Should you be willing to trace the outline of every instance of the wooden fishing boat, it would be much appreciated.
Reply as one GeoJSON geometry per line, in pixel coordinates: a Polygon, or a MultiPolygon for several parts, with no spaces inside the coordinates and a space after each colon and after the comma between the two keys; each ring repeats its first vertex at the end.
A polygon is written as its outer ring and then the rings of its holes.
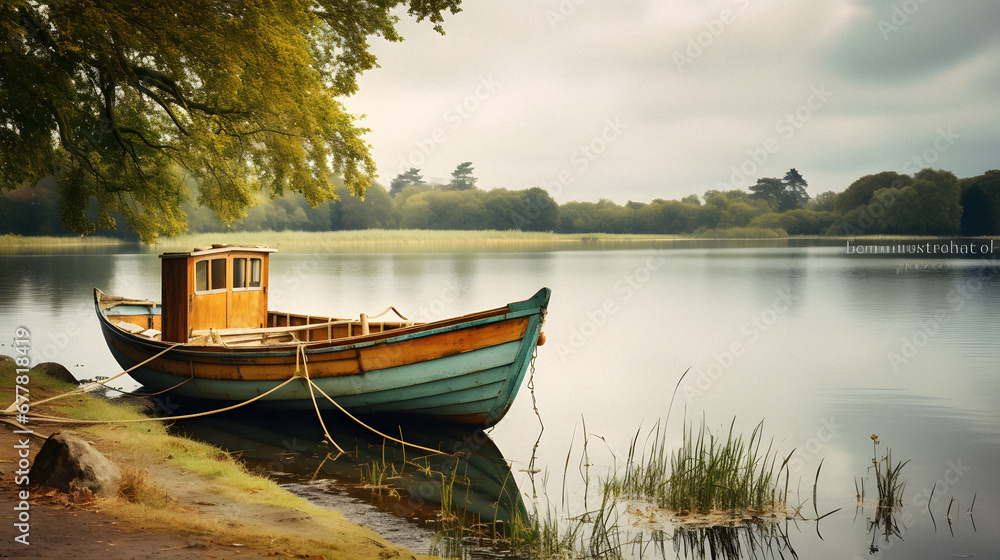
{"type": "Polygon", "coordinates": [[[528,299],[494,309],[438,321],[419,323],[407,320],[380,321],[362,315],[355,319],[267,311],[269,248],[220,245],[188,252],[162,254],[162,303],[108,295],[95,288],[95,307],[105,339],[116,361],[149,391],[234,404],[260,398],[253,404],[285,409],[342,408],[355,414],[425,414],[452,422],[486,427],[497,423],[511,407],[538,345],[544,343],[542,328],[551,291],[544,287],[528,299]]]}

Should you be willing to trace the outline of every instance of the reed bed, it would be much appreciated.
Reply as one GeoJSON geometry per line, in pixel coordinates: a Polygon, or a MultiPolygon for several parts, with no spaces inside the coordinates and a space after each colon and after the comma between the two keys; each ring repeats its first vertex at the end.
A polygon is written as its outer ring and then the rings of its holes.
{"type": "Polygon", "coordinates": [[[682,513],[696,513],[749,511],[762,512],[780,510],[784,507],[787,490],[779,490],[777,481],[791,454],[778,465],[778,455],[773,450],[773,442],[763,447],[763,422],[759,423],[748,438],[734,432],[735,417],[725,438],[715,435],[706,427],[704,419],[696,432],[692,423],[685,423],[681,448],[671,452],[667,446],[665,431],[658,424],[648,456],[636,457],[638,434],[633,442],[626,472],[621,478],[613,477],[605,483],[605,490],[621,497],[647,500],[659,507],[682,513]]]}

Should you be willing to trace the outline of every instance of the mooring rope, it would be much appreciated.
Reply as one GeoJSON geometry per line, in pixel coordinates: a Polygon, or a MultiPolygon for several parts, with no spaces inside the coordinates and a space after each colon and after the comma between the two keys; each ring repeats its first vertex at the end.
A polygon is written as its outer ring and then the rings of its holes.
{"type": "Polygon", "coordinates": [[[400,439],[387,435],[365,423],[350,413],[326,393],[309,377],[304,346],[300,344],[299,348],[302,354],[302,360],[304,367],[305,377],[309,385],[310,394],[321,425],[327,437],[337,448],[341,453],[345,452],[332,439],[327,431],[315,397],[314,390],[318,392],[348,417],[363,427],[382,437],[403,445],[437,454],[451,455],[445,452],[410,443],[400,439]]]}
{"type": "Polygon", "coordinates": [[[325,437],[330,443],[336,447],[340,454],[346,453],[336,442],[328,432],[313,391],[313,384],[309,376],[304,344],[298,344],[296,354],[296,377],[299,373],[299,361],[300,355],[303,366],[304,375],[308,385],[310,396],[320,424],[324,432],[325,437]]]}
{"type": "Polygon", "coordinates": [[[298,377],[293,376],[271,389],[257,396],[245,401],[226,407],[209,411],[184,415],[161,417],[152,417],[133,419],[111,420],[98,420],[76,419],[31,413],[33,414],[24,415],[30,420],[40,420],[53,423],[76,424],[111,424],[156,421],[170,421],[187,419],[201,417],[237,409],[254,402],[280,389],[298,377]]]}
{"type": "Polygon", "coordinates": [[[452,455],[445,452],[410,443],[383,433],[376,429],[370,426],[351,414],[328,395],[316,384],[309,380],[310,385],[315,387],[318,392],[348,417],[363,427],[382,437],[398,443],[402,445],[411,447],[437,454],[446,455],[452,455]]]}
{"type": "MultiPolygon", "coordinates": [[[[35,413],[23,415],[27,420],[63,424],[113,424],[158,421],[174,421],[202,417],[237,409],[257,401],[282,388],[294,380],[304,377],[307,382],[314,408],[327,440],[336,447],[340,454],[346,453],[336,442],[330,434],[322,417],[314,391],[318,392],[343,413],[361,426],[382,437],[400,444],[436,454],[452,455],[446,452],[410,443],[383,433],[365,423],[350,413],[325,392],[309,377],[305,344],[299,343],[296,347],[296,368],[294,374],[283,382],[269,390],[248,400],[223,408],[185,415],[112,420],[75,419],[35,413]]],[[[173,343],[168,347],[147,359],[112,377],[102,381],[89,384],[80,388],[32,403],[35,406],[71,395],[89,392],[161,356],[167,352],[187,343],[173,343]]],[[[18,398],[14,403],[0,414],[4,416],[12,416],[17,412],[18,398]]],[[[156,395],[173,389],[195,378],[191,377],[172,387],[151,395],[156,395]]],[[[189,342],[197,341],[205,337],[200,337],[189,342]]],[[[127,392],[108,387],[119,392],[127,392]]]]}
{"type": "Polygon", "coordinates": [[[105,387],[105,389],[118,392],[124,395],[143,397],[147,397],[156,396],[173,390],[193,380],[195,378],[192,376],[171,387],[152,393],[142,393],[131,391],[127,391],[113,387],[105,387]]]}
{"type": "MultiPolygon", "coordinates": [[[[176,348],[199,340],[205,337],[200,337],[186,343],[179,342],[171,344],[166,348],[154,355],[124,371],[104,380],[90,383],[74,390],[39,401],[32,402],[32,406],[35,406],[71,395],[85,393],[89,392],[110,382],[122,376],[176,348]]],[[[19,401],[15,397],[15,401],[2,413],[9,415],[14,414],[19,401]]]]}
{"type": "Polygon", "coordinates": [[[409,321],[409,319],[401,314],[394,306],[390,305],[390,306],[380,313],[375,315],[368,316],[368,319],[376,319],[386,314],[390,311],[392,311],[401,319],[405,321],[409,321]]]}

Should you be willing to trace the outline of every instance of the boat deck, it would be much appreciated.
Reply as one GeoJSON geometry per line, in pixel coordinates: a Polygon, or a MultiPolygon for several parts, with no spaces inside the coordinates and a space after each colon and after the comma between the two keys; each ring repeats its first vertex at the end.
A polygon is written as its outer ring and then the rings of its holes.
{"type": "MultiPolygon", "coordinates": [[[[270,311],[267,315],[267,326],[256,328],[212,329],[190,330],[187,343],[193,346],[258,347],[298,344],[302,342],[315,342],[334,341],[380,333],[421,324],[413,321],[374,321],[363,314],[357,319],[351,319],[270,311]]],[[[122,330],[152,340],[161,340],[161,305],[154,301],[111,296],[101,293],[99,299],[101,308],[112,324],[122,330]]],[[[395,309],[391,307],[378,316],[391,310],[400,315],[395,309]]]]}

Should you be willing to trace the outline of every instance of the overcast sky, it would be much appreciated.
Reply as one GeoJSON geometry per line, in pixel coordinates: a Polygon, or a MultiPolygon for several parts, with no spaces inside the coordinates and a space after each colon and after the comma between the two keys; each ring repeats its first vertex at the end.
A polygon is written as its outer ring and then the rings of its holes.
{"type": "Polygon", "coordinates": [[[809,194],[843,190],[861,176],[885,170],[910,173],[925,167],[947,169],[964,178],[1000,167],[1000,3],[996,0],[832,0],[809,2],[791,0],[651,1],[548,0],[465,0],[462,13],[445,18],[445,37],[405,16],[398,27],[406,40],[395,44],[374,38],[372,46],[381,66],[362,76],[359,93],[344,102],[352,113],[363,114],[383,185],[410,167],[420,168],[425,179],[446,182],[459,162],[472,161],[480,189],[545,187],[560,203],[571,201],[677,199],[711,189],[749,188],[759,177],[781,177],[795,167],[809,183],[809,194]]]}

